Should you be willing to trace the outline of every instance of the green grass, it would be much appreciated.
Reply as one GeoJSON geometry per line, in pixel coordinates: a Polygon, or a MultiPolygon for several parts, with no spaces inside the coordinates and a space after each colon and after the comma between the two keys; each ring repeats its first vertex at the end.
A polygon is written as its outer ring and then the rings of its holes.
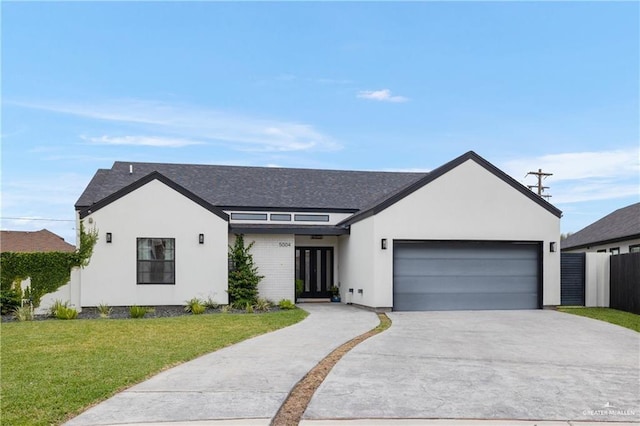
{"type": "Polygon", "coordinates": [[[583,316],[607,322],[631,329],[640,333],[640,315],[609,308],[583,307],[559,307],[558,310],[562,312],[583,316]]]}
{"type": "Polygon", "coordinates": [[[78,414],[89,406],[153,375],[162,370],[251,337],[296,323],[308,314],[297,309],[256,315],[223,314],[188,316],[152,319],[47,321],[3,323],[1,327],[1,381],[0,388],[2,425],[43,425],[58,424],[78,414]]]}

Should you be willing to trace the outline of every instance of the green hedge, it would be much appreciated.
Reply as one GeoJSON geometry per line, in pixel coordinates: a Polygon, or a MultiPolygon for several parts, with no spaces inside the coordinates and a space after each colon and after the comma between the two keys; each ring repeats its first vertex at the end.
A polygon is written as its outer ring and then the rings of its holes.
{"type": "Polygon", "coordinates": [[[23,297],[31,299],[34,307],[39,306],[41,297],[56,290],[67,283],[70,279],[70,275],[72,267],[82,267],[88,264],[98,237],[96,230],[85,232],[81,223],[80,234],[80,246],[75,252],[42,252],[26,253],[4,252],[0,254],[0,287],[1,291],[15,290],[19,292],[20,281],[31,278],[30,290],[23,297]]]}

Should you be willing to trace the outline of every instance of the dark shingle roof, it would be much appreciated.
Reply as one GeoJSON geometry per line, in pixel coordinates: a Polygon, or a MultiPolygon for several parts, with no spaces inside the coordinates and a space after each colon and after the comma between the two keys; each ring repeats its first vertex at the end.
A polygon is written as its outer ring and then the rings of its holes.
{"type": "Polygon", "coordinates": [[[63,238],[45,229],[38,231],[0,231],[0,252],[71,252],[75,251],[75,246],[65,242],[63,238]]]}
{"type": "Polygon", "coordinates": [[[611,242],[618,240],[640,237],[640,202],[617,210],[588,226],[570,236],[561,242],[561,248],[565,249],[580,248],[600,243],[611,242]]]}
{"type": "Polygon", "coordinates": [[[253,167],[150,163],[115,162],[111,169],[99,169],[76,203],[76,209],[86,208],[125,187],[156,171],[213,205],[219,207],[315,209],[341,209],[354,211],[362,209],[375,201],[390,195],[428,175],[423,173],[377,172],[253,167]],[[131,165],[134,173],[129,173],[131,165]]]}

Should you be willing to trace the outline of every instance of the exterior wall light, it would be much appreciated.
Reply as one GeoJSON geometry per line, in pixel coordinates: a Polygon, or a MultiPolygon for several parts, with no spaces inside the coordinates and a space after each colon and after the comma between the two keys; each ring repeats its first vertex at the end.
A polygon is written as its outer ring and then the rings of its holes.
{"type": "Polygon", "coordinates": [[[202,233],[200,233],[198,238],[199,244],[204,244],[204,234],[202,233]]]}
{"type": "Polygon", "coordinates": [[[381,248],[382,250],[386,250],[387,248],[387,239],[383,239],[385,238],[381,239],[381,248]]]}
{"type": "Polygon", "coordinates": [[[550,242],[550,252],[556,252],[556,242],[550,242]]]}
{"type": "Polygon", "coordinates": [[[112,243],[112,234],[111,232],[107,232],[106,235],[106,243],[112,243]]]}

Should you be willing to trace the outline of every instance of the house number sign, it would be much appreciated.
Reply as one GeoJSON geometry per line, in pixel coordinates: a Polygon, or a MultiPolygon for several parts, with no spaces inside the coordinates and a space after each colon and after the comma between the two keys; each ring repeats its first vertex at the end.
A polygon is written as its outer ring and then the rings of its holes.
{"type": "Polygon", "coordinates": [[[289,242],[279,242],[279,246],[282,247],[291,247],[291,243],[289,242]]]}

